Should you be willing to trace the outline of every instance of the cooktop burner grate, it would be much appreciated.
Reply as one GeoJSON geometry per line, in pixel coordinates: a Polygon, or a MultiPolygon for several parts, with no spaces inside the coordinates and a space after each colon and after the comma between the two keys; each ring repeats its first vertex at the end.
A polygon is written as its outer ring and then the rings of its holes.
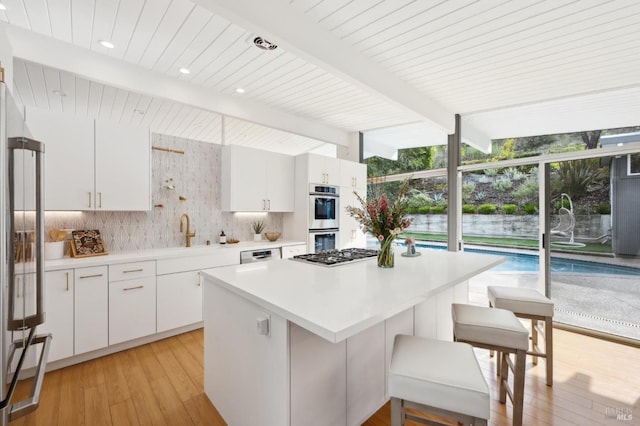
{"type": "Polygon", "coordinates": [[[335,250],[329,250],[316,253],[297,255],[293,257],[294,260],[310,262],[326,266],[333,266],[348,263],[357,260],[362,260],[377,256],[378,250],[355,248],[349,248],[351,249],[335,250]]]}

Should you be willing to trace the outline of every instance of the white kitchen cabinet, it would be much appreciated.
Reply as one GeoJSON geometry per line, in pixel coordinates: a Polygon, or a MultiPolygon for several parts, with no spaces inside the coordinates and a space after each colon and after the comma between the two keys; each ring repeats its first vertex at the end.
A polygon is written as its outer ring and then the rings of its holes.
{"type": "Polygon", "coordinates": [[[200,322],[202,321],[202,277],[200,271],[204,269],[239,264],[239,253],[235,250],[219,250],[215,255],[195,256],[184,258],[162,259],[157,261],[157,333],[200,322]]]}
{"type": "Polygon", "coordinates": [[[227,211],[239,211],[254,212],[258,211],[289,212],[293,211],[293,200],[294,158],[290,156],[233,145],[223,147],[222,156],[222,210],[227,211]]]}
{"type": "Polygon", "coordinates": [[[341,181],[340,174],[340,159],[313,154],[307,154],[308,176],[308,182],[312,184],[323,184],[339,186],[341,181]]]}
{"type": "Polygon", "coordinates": [[[291,258],[296,255],[304,254],[308,252],[306,244],[300,244],[302,245],[283,246],[281,249],[281,254],[283,259],[286,259],[291,258]]]}
{"type": "Polygon", "coordinates": [[[108,301],[108,266],[98,266],[97,267],[75,268],[74,285],[75,296],[74,301],[74,351],[76,355],[108,346],[109,314],[108,301]]]}
{"type": "Polygon", "coordinates": [[[148,261],[144,262],[135,262],[109,266],[109,336],[108,341],[111,345],[157,333],[156,332],[156,288],[155,261],[148,261]]]}
{"type": "Polygon", "coordinates": [[[165,275],[157,277],[157,333],[202,321],[202,277],[200,271],[190,271],[165,275]]]}
{"type": "Polygon", "coordinates": [[[367,187],[367,168],[366,164],[345,160],[340,160],[340,186],[344,188],[350,188],[353,190],[358,190],[367,187]]]}
{"type": "Polygon", "coordinates": [[[34,139],[45,143],[45,158],[46,162],[45,173],[46,190],[45,195],[45,210],[90,210],[95,207],[94,198],[95,187],[94,182],[94,120],[87,118],[29,108],[26,115],[26,121],[34,139]]]}
{"type": "Polygon", "coordinates": [[[53,337],[50,347],[48,358],[48,362],[50,362],[74,356],[74,269],[64,270],[50,271],[45,273],[45,307],[46,319],[44,323],[38,327],[38,334],[44,334],[51,333],[53,337]]]}
{"type": "Polygon", "coordinates": [[[45,143],[45,157],[46,161],[45,174],[46,187],[45,198],[45,210],[117,210],[126,211],[151,210],[151,153],[149,129],[140,128],[30,108],[27,112],[26,122],[34,139],[45,143]]]}
{"type": "Polygon", "coordinates": [[[149,129],[95,120],[95,190],[96,194],[95,205],[97,210],[139,211],[151,210],[151,150],[149,129]]]}

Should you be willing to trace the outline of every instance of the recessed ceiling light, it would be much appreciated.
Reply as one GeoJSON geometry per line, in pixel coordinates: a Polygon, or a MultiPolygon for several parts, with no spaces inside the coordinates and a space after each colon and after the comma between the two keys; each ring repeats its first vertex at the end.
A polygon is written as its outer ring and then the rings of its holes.
{"type": "Polygon", "coordinates": [[[253,39],[253,42],[255,46],[261,49],[270,51],[271,50],[275,50],[277,47],[277,45],[266,40],[261,37],[258,36],[253,39]]]}
{"type": "Polygon", "coordinates": [[[106,48],[111,49],[112,49],[116,46],[110,42],[106,40],[99,40],[99,44],[106,48]]]}
{"type": "Polygon", "coordinates": [[[66,93],[61,90],[57,89],[52,91],[55,95],[57,95],[61,97],[65,97],[66,95],[66,93]]]}
{"type": "Polygon", "coordinates": [[[0,10],[6,10],[6,6],[4,4],[0,3],[0,10]]]}
{"type": "Polygon", "coordinates": [[[236,92],[240,94],[244,94],[245,92],[245,90],[243,88],[239,87],[235,89],[236,92]]]}
{"type": "Polygon", "coordinates": [[[140,109],[134,109],[133,112],[139,115],[144,115],[145,113],[145,111],[140,109]]]}
{"type": "Polygon", "coordinates": [[[186,68],[179,68],[179,72],[183,74],[190,74],[190,70],[186,68]]]}

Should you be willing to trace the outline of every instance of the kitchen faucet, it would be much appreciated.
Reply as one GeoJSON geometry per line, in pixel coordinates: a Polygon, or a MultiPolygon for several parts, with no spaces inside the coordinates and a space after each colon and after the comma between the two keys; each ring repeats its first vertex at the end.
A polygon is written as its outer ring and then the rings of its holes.
{"type": "Polygon", "coordinates": [[[196,236],[195,230],[194,232],[190,231],[190,221],[189,217],[186,213],[181,215],[180,222],[180,232],[183,232],[183,222],[185,218],[186,220],[186,247],[191,247],[191,238],[196,236]]]}

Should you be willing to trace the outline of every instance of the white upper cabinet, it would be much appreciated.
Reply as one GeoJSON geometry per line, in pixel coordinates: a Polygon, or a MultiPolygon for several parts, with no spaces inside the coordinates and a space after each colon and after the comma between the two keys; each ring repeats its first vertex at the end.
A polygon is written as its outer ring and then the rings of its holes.
{"type": "Polygon", "coordinates": [[[223,147],[222,154],[222,210],[230,211],[259,212],[263,211],[282,212],[293,212],[293,196],[294,158],[286,155],[253,149],[240,146],[231,145],[223,147]]]}
{"type": "Polygon", "coordinates": [[[340,187],[351,188],[356,190],[366,189],[367,183],[366,179],[367,177],[367,168],[366,164],[345,160],[340,160],[340,180],[341,178],[340,187]]]}
{"type": "Polygon", "coordinates": [[[308,154],[308,164],[308,179],[309,183],[318,184],[323,184],[339,186],[341,181],[340,174],[340,159],[313,154],[308,154]]]}
{"type": "Polygon", "coordinates": [[[128,126],[31,108],[27,110],[26,123],[34,139],[45,143],[45,210],[151,210],[151,158],[149,129],[128,126]]]}
{"type": "Polygon", "coordinates": [[[95,205],[97,210],[128,210],[132,211],[151,210],[151,150],[149,129],[95,120],[95,152],[96,156],[95,171],[95,205]]]}
{"type": "Polygon", "coordinates": [[[45,144],[45,210],[92,210],[94,205],[94,123],[92,119],[28,108],[26,116],[27,125],[35,139],[45,144]]]}

